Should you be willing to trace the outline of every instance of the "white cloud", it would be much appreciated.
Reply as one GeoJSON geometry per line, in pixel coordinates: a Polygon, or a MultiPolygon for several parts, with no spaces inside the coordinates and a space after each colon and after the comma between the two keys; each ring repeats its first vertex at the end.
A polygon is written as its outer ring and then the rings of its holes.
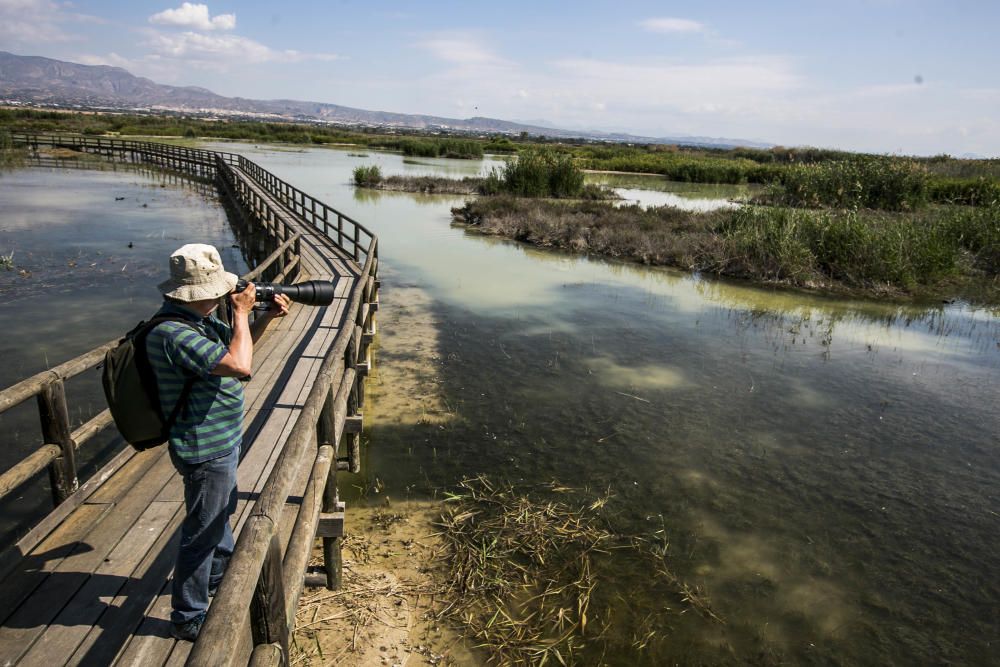
{"type": "Polygon", "coordinates": [[[184,2],[179,8],[165,10],[149,17],[149,22],[155,24],[186,28],[205,31],[220,30],[233,30],[236,25],[236,14],[222,14],[211,17],[207,5],[184,2]]]}
{"type": "Polygon", "coordinates": [[[35,47],[40,44],[69,41],[73,39],[72,33],[65,32],[59,24],[67,19],[59,5],[48,0],[0,0],[0,39],[11,44],[27,45],[35,47]]]}
{"type": "Polygon", "coordinates": [[[482,40],[471,34],[459,33],[453,33],[446,35],[441,35],[417,43],[418,47],[425,49],[435,57],[446,62],[464,66],[487,65],[502,65],[507,63],[482,44],[482,40]]]}
{"type": "Polygon", "coordinates": [[[689,19],[665,17],[651,18],[638,22],[640,26],[647,31],[659,33],[702,33],[706,31],[706,27],[703,23],[689,19]]]}
{"type": "Polygon", "coordinates": [[[104,56],[89,54],[78,55],[73,57],[73,61],[87,65],[100,65],[124,68],[131,71],[135,66],[134,62],[114,52],[111,52],[104,56]]]}
{"type": "Polygon", "coordinates": [[[150,31],[148,44],[158,56],[187,62],[192,65],[222,70],[232,66],[270,62],[296,63],[308,60],[330,61],[340,59],[336,54],[322,53],[305,53],[294,50],[276,50],[249,38],[231,34],[221,35],[212,35],[188,31],[168,34],[155,31],[150,31]]]}

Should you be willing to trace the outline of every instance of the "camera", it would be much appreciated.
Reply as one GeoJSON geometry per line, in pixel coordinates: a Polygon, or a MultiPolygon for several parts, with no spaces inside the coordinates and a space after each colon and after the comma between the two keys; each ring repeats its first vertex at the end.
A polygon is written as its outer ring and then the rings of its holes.
{"type": "MultiPolygon", "coordinates": [[[[285,285],[274,283],[255,283],[256,291],[256,302],[261,303],[272,303],[276,294],[284,294],[291,300],[308,306],[326,306],[331,304],[335,297],[335,281],[312,280],[292,285],[285,285]]],[[[241,278],[233,291],[237,293],[244,291],[249,283],[241,278]]]]}

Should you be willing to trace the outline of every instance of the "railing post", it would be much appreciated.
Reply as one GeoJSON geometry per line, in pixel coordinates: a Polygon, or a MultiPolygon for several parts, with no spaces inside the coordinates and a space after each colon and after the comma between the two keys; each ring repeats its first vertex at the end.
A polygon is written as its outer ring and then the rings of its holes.
{"type": "Polygon", "coordinates": [[[59,505],[79,488],[75,458],[75,444],[72,439],[66,402],[64,384],[61,379],[50,383],[37,397],[44,443],[58,445],[62,454],[49,465],[49,472],[54,504],[59,505]]]}
{"type": "Polygon", "coordinates": [[[360,260],[360,230],[359,226],[355,222],[354,226],[353,245],[353,254],[355,262],[360,260]]]}
{"type": "Polygon", "coordinates": [[[281,648],[283,664],[288,664],[289,635],[285,605],[285,594],[283,582],[281,547],[278,533],[274,532],[270,540],[267,552],[250,607],[250,623],[254,645],[267,644],[278,644],[281,648]]]}
{"type": "MultiPolygon", "coordinates": [[[[335,408],[334,402],[335,388],[331,387],[328,393],[317,424],[317,441],[319,445],[333,445],[333,460],[323,490],[321,513],[330,513],[343,511],[343,506],[339,499],[337,480],[337,442],[335,408]]],[[[338,590],[342,584],[342,537],[322,537],[323,543],[324,566],[326,578],[326,586],[328,590],[338,590]]]]}

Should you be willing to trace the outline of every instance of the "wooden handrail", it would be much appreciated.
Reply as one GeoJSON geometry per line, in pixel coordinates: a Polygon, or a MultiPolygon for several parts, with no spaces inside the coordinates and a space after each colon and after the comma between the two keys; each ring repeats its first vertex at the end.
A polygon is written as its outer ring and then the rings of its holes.
{"type": "MultiPolygon", "coordinates": [[[[353,388],[354,374],[346,374],[345,356],[351,346],[356,359],[357,349],[354,345],[354,332],[352,327],[339,330],[332,346],[325,356],[311,390],[241,533],[228,566],[227,573],[209,610],[208,616],[186,664],[195,667],[210,667],[218,664],[217,646],[232,644],[246,621],[258,588],[257,584],[268,560],[271,542],[280,523],[293,479],[302,464],[302,458],[309,444],[315,442],[317,425],[335,377],[341,377],[345,382],[349,376],[353,388]]],[[[367,278],[375,267],[377,239],[373,237],[359,281],[352,292],[347,308],[347,313],[356,313],[361,309],[367,278]]],[[[334,403],[346,405],[349,392],[340,384],[334,403]]],[[[254,637],[257,644],[279,641],[277,637],[254,637]]],[[[338,443],[343,431],[342,421],[336,430],[338,443]]],[[[300,576],[299,588],[291,594],[298,597],[303,581],[300,576]]]]}

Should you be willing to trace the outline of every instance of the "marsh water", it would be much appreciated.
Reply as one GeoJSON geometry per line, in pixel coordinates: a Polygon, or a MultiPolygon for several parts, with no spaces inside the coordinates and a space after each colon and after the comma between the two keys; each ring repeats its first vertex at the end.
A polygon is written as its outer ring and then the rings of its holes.
{"type": "MultiPolygon", "coordinates": [[[[837,299],[713,280],[667,270],[560,254],[486,237],[454,224],[448,211],[464,198],[354,190],[351,169],[377,163],[385,174],[479,175],[494,161],[409,160],[393,153],[322,149],[284,150],[227,143],[274,173],[361,221],[379,234],[383,284],[378,364],[387,370],[373,378],[374,399],[366,407],[366,461],[362,476],[343,480],[350,502],[426,496],[480,472],[539,491],[553,479],[592,495],[612,493],[606,510],[616,532],[659,540],[675,573],[705,593],[724,624],[706,618],[648,584],[651,574],[612,554],[602,566],[599,598],[609,629],[584,664],[995,664],[1000,633],[1000,415],[1000,318],[996,312],[963,304],[909,306],[837,299]],[[410,369],[406,385],[391,386],[392,368],[410,369]]],[[[4,361],[27,351],[23,369],[4,368],[5,379],[72,356],[107,339],[155,296],[154,264],[184,238],[182,234],[150,254],[147,276],[127,285],[105,275],[85,295],[71,290],[1,303],[3,322],[26,337],[4,350],[4,361]],[[65,334],[65,349],[41,349],[39,326],[65,334]],[[116,307],[94,305],[118,289],[123,299],[116,307]]],[[[0,178],[4,226],[12,197],[42,212],[55,205],[50,224],[76,216],[99,222],[115,205],[111,190],[175,197],[192,205],[190,234],[225,245],[225,221],[205,196],[135,180],[99,182],[108,175],[27,171],[0,178]],[[56,203],[75,183],[106,193],[65,206],[56,203]]],[[[688,187],[595,173],[588,178],[650,198],[671,193],[692,198],[688,187]]],[[[693,197],[723,202],[746,193],[725,188],[693,197]]],[[[59,237],[70,248],[89,226],[61,227],[59,237]]],[[[114,224],[131,225],[149,210],[133,210],[114,224]]],[[[160,222],[142,228],[153,241],[160,222]]]]}

